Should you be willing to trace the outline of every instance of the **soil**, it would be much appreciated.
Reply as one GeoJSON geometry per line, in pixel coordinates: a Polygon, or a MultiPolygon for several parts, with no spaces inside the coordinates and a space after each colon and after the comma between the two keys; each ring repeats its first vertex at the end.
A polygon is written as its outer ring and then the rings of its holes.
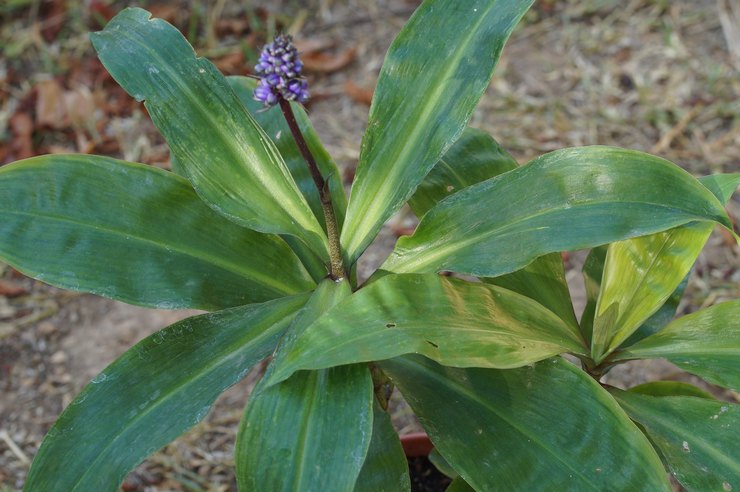
{"type": "MultiPolygon", "coordinates": [[[[655,152],[696,174],[739,171],[740,139],[738,128],[740,41],[728,26],[740,17],[730,2],[709,0],[548,2],[540,1],[507,45],[493,82],[470,124],[490,132],[522,162],[545,151],[572,145],[609,144],[655,152]]],[[[21,490],[30,463],[43,437],[61,411],[87,382],[136,341],[194,312],[147,310],[88,295],[66,293],[27,278],[0,264],[0,492],[21,490]]],[[[368,110],[366,98],[374,85],[386,48],[418,2],[382,0],[317,0],[302,2],[287,0],[275,2],[255,1],[249,9],[240,2],[219,2],[210,10],[206,2],[147,2],[183,25],[196,12],[215,20],[266,19],[265,26],[280,24],[296,31],[299,39],[326,44],[324,64],[309,74],[314,100],[309,109],[316,129],[349,180],[356,163],[368,110]],[[346,64],[338,63],[348,47],[355,51],[346,64]],[[326,70],[330,61],[340,68],[326,70]]],[[[140,105],[96,115],[105,135],[98,141],[73,121],[63,129],[44,124],[24,134],[22,122],[43,123],[37,101],[40,83],[57,79],[65,90],[84,93],[85,85],[69,87],[71,66],[53,61],[92,56],[83,32],[93,23],[88,11],[76,16],[73,2],[28,2],[16,11],[0,7],[2,29],[0,47],[21,42],[20,54],[0,56],[0,162],[8,162],[28,151],[35,153],[62,150],[103,152],[108,147],[111,155],[168,167],[168,154],[140,105]],[[33,7],[66,4],[68,10],[50,14],[33,7]],[[47,41],[49,25],[59,27],[55,38],[47,41]]],[[[154,454],[128,477],[122,489],[134,491],[204,490],[217,491],[235,490],[232,455],[235,429],[250,389],[259,375],[258,369],[223,395],[203,422],[172,444],[154,454]]],[[[716,232],[699,260],[679,313],[686,313],[740,294],[740,251],[726,236],[716,232]]],[[[610,383],[625,387],[660,378],[697,380],[660,361],[627,364],[609,374],[610,383]]],[[[365,275],[383,260],[399,233],[413,228],[416,220],[404,209],[394,218],[361,261],[365,275]]],[[[394,422],[400,433],[422,430],[398,394],[393,394],[394,422]]],[[[584,295],[579,270],[584,253],[570,255],[568,277],[576,303],[583,303],[584,295]]],[[[199,51],[218,55],[229,37],[200,36],[199,51]]],[[[230,69],[225,54],[218,59],[228,73],[245,73],[247,63],[242,56],[230,69]]],[[[95,91],[100,67],[91,62],[90,90],[95,91]]],[[[737,199],[727,208],[736,221],[740,214],[740,204],[737,199]]],[[[737,394],[710,388],[724,398],[740,402],[737,394]]],[[[258,35],[249,41],[256,46],[263,41],[258,35]]],[[[110,9],[117,10],[125,2],[114,2],[110,9]]]]}
{"type": "Polygon", "coordinates": [[[407,458],[409,464],[411,483],[411,492],[442,492],[448,487],[452,480],[434,467],[427,457],[421,456],[422,457],[407,458]]]}

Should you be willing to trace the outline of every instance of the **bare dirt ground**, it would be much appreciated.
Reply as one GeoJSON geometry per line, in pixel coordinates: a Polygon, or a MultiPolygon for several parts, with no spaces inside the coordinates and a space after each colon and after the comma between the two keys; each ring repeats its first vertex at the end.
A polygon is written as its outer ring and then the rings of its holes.
{"type": "MultiPolygon", "coordinates": [[[[611,144],[657,153],[695,174],[740,171],[740,9],[730,0],[612,0],[564,1],[543,0],[530,12],[507,45],[490,88],[470,124],[489,131],[521,162],[547,151],[572,145],[611,144]]],[[[39,153],[66,151],[100,153],[168,167],[168,151],[142,108],[113,85],[94,58],[84,32],[97,29],[104,19],[129,4],[150,7],[182,29],[203,56],[211,57],[227,73],[247,73],[258,48],[276,27],[294,32],[311,62],[306,64],[314,98],[309,108],[314,125],[349,180],[358,156],[371,93],[387,47],[418,1],[340,0],[226,2],[154,2],[17,0],[0,6],[0,164],[39,153]]],[[[19,490],[42,437],[65,406],[88,381],[136,341],[190,313],[147,310],[96,297],[63,292],[27,278],[0,263],[0,492],[19,490]]],[[[123,490],[234,490],[232,455],[234,432],[249,390],[257,376],[253,374],[224,394],[206,419],[179,440],[156,453],[127,478],[123,490]]],[[[685,313],[740,295],[740,250],[721,232],[716,232],[699,260],[679,312],[685,313]]],[[[630,364],[610,375],[612,384],[630,386],[654,378],[687,379],[670,363],[630,364]]],[[[402,211],[363,260],[367,270],[381,262],[398,231],[414,226],[413,217],[402,211]]],[[[568,276],[576,303],[584,302],[578,263],[583,254],[573,254],[568,261],[568,276]]],[[[400,404],[393,415],[400,432],[418,429],[407,409],[400,404]]],[[[727,207],[735,221],[740,215],[738,198],[727,207]]],[[[739,402],[738,394],[723,392],[720,396],[739,402]]]]}

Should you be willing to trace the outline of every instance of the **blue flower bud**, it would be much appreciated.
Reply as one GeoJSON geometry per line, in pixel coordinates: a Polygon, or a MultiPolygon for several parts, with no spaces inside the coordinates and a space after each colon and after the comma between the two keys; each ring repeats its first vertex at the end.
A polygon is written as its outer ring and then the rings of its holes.
{"type": "Polygon", "coordinates": [[[254,70],[261,78],[260,82],[254,92],[254,98],[269,107],[278,103],[279,98],[304,103],[308,101],[309,97],[306,80],[301,77],[303,65],[298,56],[297,49],[293,46],[291,35],[277,35],[273,42],[264,46],[254,70]]]}

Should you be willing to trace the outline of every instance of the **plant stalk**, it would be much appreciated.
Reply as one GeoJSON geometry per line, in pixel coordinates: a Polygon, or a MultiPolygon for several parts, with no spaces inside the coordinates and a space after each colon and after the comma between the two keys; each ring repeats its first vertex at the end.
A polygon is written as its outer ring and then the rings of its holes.
{"type": "Polygon", "coordinates": [[[342,257],[339,239],[339,232],[328,183],[323,177],[313,156],[299,128],[289,101],[279,96],[279,105],[301,154],[306,162],[313,180],[318,190],[325,220],[329,245],[330,263],[330,275],[335,281],[347,277],[342,257]]]}

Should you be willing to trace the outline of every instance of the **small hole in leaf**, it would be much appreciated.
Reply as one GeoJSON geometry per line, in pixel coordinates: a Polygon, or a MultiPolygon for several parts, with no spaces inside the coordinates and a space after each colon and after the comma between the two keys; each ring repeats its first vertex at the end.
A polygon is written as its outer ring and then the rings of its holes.
{"type": "Polygon", "coordinates": [[[435,343],[431,341],[427,340],[426,341],[427,343],[436,348],[440,347],[435,343]]]}
{"type": "Polygon", "coordinates": [[[394,323],[388,323],[384,326],[386,326],[386,328],[392,328],[396,327],[396,324],[394,323]]]}

